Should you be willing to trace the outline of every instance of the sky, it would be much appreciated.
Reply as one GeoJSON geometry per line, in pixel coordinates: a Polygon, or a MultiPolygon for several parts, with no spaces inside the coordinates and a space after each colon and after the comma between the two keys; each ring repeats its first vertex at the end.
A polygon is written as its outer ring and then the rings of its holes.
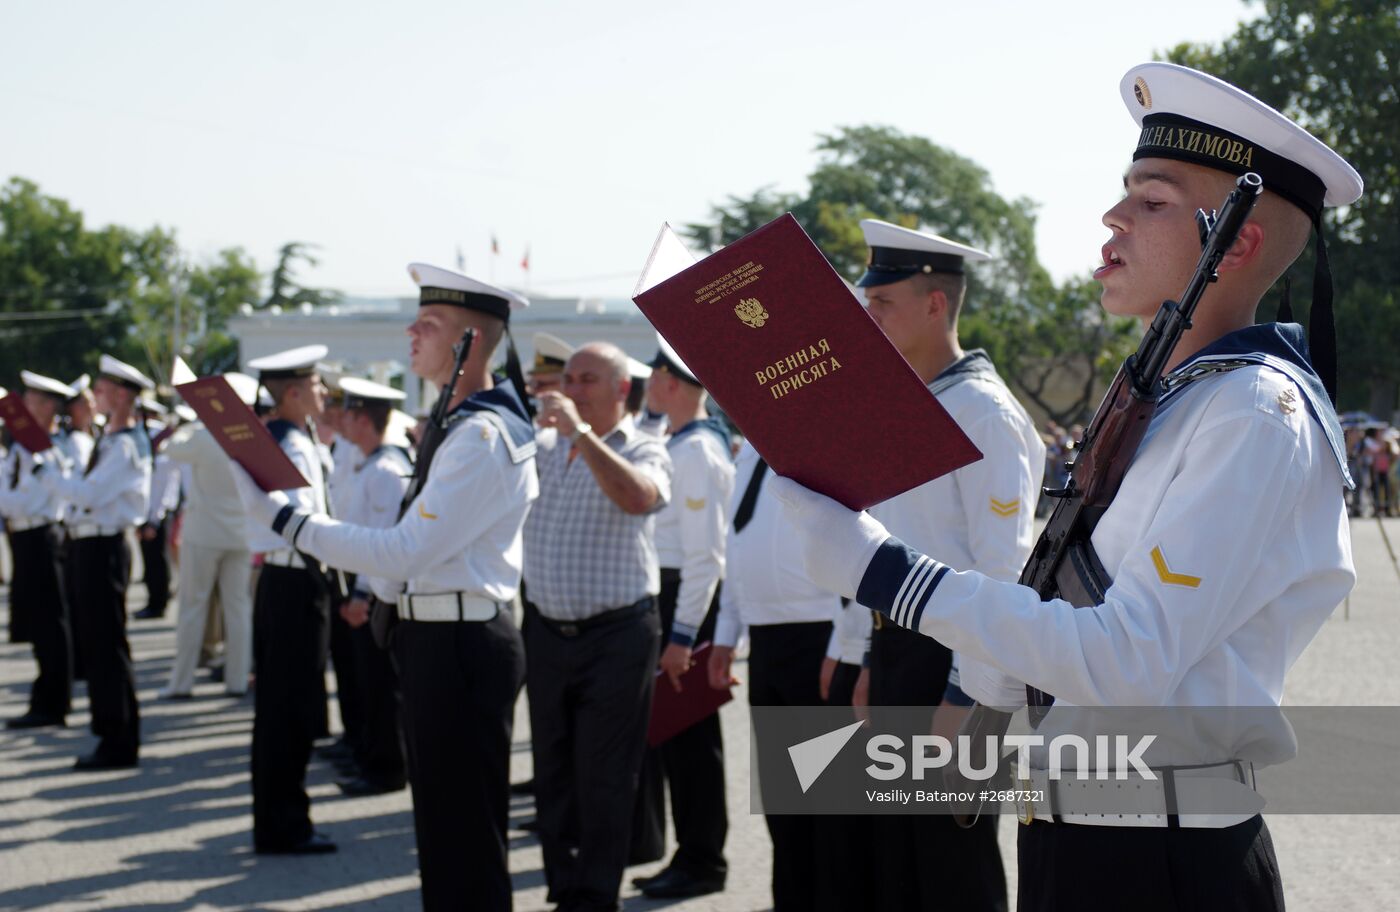
{"type": "Polygon", "coordinates": [[[802,192],[818,136],[842,126],[879,124],[928,138],[982,165],[998,194],[1035,201],[1039,258],[1058,280],[1089,274],[1108,235],[1099,218],[1118,197],[1137,131],[1117,92],[1123,72],[1182,41],[1217,43],[1258,10],[1233,0],[1177,0],[1173,3],[1073,2],[868,2],[857,4],[755,0],[681,4],[614,0],[566,3],[400,0],[392,4],[311,1],[98,2],[0,4],[0,179],[21,175],[85,212],[89,224],[171,227],[195,261],[238,245],[268,271],[287,240],[317,243],[320,265],[300,278],[356,296],[401,295],[413,289],[404,264],[420,260],[454,268],[459,247],[470,275],[539,294],[628,297],[660,224],[704,220],[712,204],[766,186],[802,192]]]}

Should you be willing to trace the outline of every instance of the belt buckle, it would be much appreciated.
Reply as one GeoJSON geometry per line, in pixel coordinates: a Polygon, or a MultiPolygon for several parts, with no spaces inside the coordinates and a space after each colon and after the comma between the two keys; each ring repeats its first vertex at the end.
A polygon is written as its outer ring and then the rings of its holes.
{"type": "Polygon", "coordinates": [[[1023,778],[1016,782],[1023,793],[1016,796],[1017,816],[1020,825],[1030,825],[1035,819],[1035,807],[1032,798],[1031,779],[1023,778]]]}
{"type": "Polygon", "coordinates": [[[576,623],[570,622],[565,622],[557,625],[558,630],[561,635],[568,638],[576,637],[580,631],[579,627],[576,623]]]}

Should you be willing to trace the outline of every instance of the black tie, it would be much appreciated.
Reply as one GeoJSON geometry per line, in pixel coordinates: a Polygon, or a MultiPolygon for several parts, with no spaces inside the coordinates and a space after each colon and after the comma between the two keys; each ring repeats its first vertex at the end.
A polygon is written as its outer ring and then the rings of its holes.
{"type": "Polygon", "coordinates": [[[758,495],[762,484],[763,478],[769,468],[766,462],[761,456],[757,462],[752,475],[738,507],[734,520],[734,529],[736,533],[741,532],[751,519],[755,508],[758,495]]]}

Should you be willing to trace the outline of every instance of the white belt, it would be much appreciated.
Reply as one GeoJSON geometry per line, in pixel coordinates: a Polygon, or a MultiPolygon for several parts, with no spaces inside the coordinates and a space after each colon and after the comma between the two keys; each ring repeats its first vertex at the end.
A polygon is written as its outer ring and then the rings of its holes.
{"type": "Polygon", "coordinates": [[[38,517],[33,518],[17,519],[6,520],[6,527],[11,533],[28,531],[41,528],[54,524],[58,521],[50,518],[38,517]]]}
{"type": "Polygon", "coordinates": [[[435,594],[400,594],[397,600],[398,612],[401,620],[436,622],[454,622],[461,621],[482,622],[492,620],[502,607],[498,602],[479,596],[470,595],[458,592],[435,594]]]}
{"type": "Polygon", "coordinates": [[[306,564],[301,554],[293,549],[281,549],[264,553],[263,563],[267,565],[305,569],[306,564]]]}
{"type": "Polygon", "coordinates": [[[83,539],[116,535],[122,533],[123,528],[119,526],[107,526],[94,523],[79,523],[68,525],[69,537],[75,539],[83,539]]]}
{"type": "Polygon", "coordinates": [[[1135,775],[1120,779],[1078,778],[1076,771],[1061,771],[1058,779],[1050,780],[1046,769],[1030,769],[1030,778],[1015,781],[1016,807],[1020,821],[1024,824],[1039,820],[1085,825],[1136,827],[1168,827],[1174,825],[1184,828],[1221,828],[1236,825],[1257,815],[1265,802],[1255,791],[1253,764],[1241,761],[1208,766],[1154,769],[1155,781],[1135,775]],[[1171,806],[1180,812],[1169,813],[1168,791],[1172,796],[1171,806]],[[1213,813],[1212,808],[1228,809],[1229,813],[1213,813]]]}

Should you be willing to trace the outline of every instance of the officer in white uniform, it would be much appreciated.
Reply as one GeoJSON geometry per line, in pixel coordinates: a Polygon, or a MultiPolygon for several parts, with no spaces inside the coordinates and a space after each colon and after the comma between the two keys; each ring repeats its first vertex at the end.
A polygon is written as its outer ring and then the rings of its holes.
{"type": "MultiPolygon", "coordinates": [[[[789,528],[770,489],[773,480],[765,460],[746,442],[736,459],[735,488],[727,513],[730,531],[726,541],[724,582],[720,590],[719,611],[709,665],[710,686],[720,689],[730,685],[733,656],[746,632],[750,641],[748,695],[751,706],[820,706],[819,675],[834,618],[842,606],[839,599],[808,580],[803,564],[800,538],[789,528]]],[[[822,897],[831,895],[826,875],[817,864],[817,835],[810,819],[789,815],[765,815],[773,846],[771,886],[775,911],[818,909],[822,897]]]]}
{"type": "MultiPolygon", "coordinates": [[[[1103,908],[1129,902],[1135,908],[1283,908],[1277,863],[1262,817],[1211,805],[1182,810],[1176,768],[1192,765],[1192,775],[1252,786],[1248,764],[1286,760],[1297,750],[1288,727],[1257,724],[1281,700],[1285,673],[1355,582],[1343,494],[1349,483],[1339,429],[1329,397],[1330,282],[1319,229],[1312,359],[1300,327],[1287,323],[1252,325],[1257,304],[1306,244],[1324,206],[1349,204],[1361,196],[1362,179],[1341,157],[1288,119],[1233,86],[1184,67],[1154,62],[1131,69],[1120,85],[1125,102],[1142,129],[1123,197],[1103,217],[1112,234],[1098,271],[1106,311],[1147,321],[1185,286],[1201,250],[1193,213],[1218,206],[1240,173],[1255,171],[1266,190],[1206,292],[1163,378],[1166,391],[1118,494],[1089,538],[1112,582],[1100,605],[1077,609],[1062,600],[1043,602],[1035,591],[920,554],[889,535],[881,524],[786,480],[775,485],[798,529],[821,529],[821,536],[805,536],[806,569],[823,585],[855,595],[897,621],[960,651],[963,690],[985,704],[1008,707],[1025,700],[1021,682],[1057,697],[1056,707],[1261,707],[1236,719],[1181,713],[1187,724],[1146,760],[1159,768],[1143,788],[1161,789],[1161,812],[1135,818],[1133,827],[1113,814],[1059,816],[1051,808],[1074,774],[1048,780],[1045,757],[1031,751],[1032,784],[1048,794],[1021,809],[1034,822],[1020,829],[1020,906],[1032,909],[1103,908]]],[[[1053,738],[1059,716],[1052,710],[1037,733],[1053,738]]]]}
{"type": "MultiPolygon", "coordinates": [[[[248,548],[264,555],[253,603],[253,651],[256,676],[252,754],[254,849],[261,854],[314,854],[336,851],[335,843],[312,827],[304,777],[313,742],[323,727],[326,709],[324,681],[328,650],[330,597],[326,573],[249,514],[248,548]]],[[[283,493],[291,503],[308,512],[325,512],[323,464],[307,423],[321,417],[324,392],[317,365],[328,354],[325,345],[311,345],[252,360],[247,365],[270,394],[276,408],[266,427],[309,485],[283,493]]]]}
{"type": "MultiPolygon", "coordinates": [[[[731,456],[729,428],[721,419],[709,416],[705,407],[707,395],[699,381],[664,339],[658,335],[658,352],[650,365],[646,404],[649,412],[665,416],[674,432],[666,442],[673,465],[673,497],[657,515],[654,535],[661,575],[658,602],[662,626],[661,687],[681,687],[680,677],[690,668],[693,646],[713,641],[724,562],[728,506],[733,493],[735,472],[731,456]]],[[[678,848],[667,867],[656,875],[634,881],[652,898],[674,898],[714,893],[724,888],[728,867],[722,851],[727,833],[723,745],[718,714],[713,714],[645,755],[638,800],[657,836],[665,837],[663,796],[667,782],[678,848]]]]}
{"type": "Polygon", "coordinates": [[[153,389],[155,383],[135,368],[104,353],[99,362],[100,374],[93,387],[98,409],[107,415],[106,429],[85,466],[71,466],[58,462],[45,462],[39,476],[51,494],[73,504],[68,530],[73,542],[69,559],[76,564],[70,601],[81,634],[75,641],[86,671],[94,734],[100,739],[95,750],[76,761],[79,769],[129,768],[138,764],[139,716],[132,663],[126,635],[125,597],[130,578],[130,551],[125,533],[143,522],[147,514],[151,472],[150,442],[136,415],[136,400],[142,392],[153,389]]]}
{"type": "MultiPolygon", "coordinates": [[[[1001,580],[1017,579],[1034,541],[1033,517],[1046,451],[1031,419],[1007,388],[984,350],[963,351],[958,338],[958,316],[965,298],[968,266],[991,259],[985,252],[930,234],[867,218],[860,223],[870,249],[869,266],[856,285],[864,290],[870,315],[982,454],[984,458],[870,509],[871,515],[910,546],[1001,580]]],[[[874,884],[879,906],[906,908],[1004,909],[1006,904],[1005,878],[996,841],[996,816],[986,814],[969,832],[958,827],[950,817],[937,815],[878,815],[874,821],[874,884]]],[[[967,704],[956,685],[953,656],[944,644],[883,623],[872,634],[868,675],[871,706],[936,706],[945,698],[967,704]]],[[[857,903],[867,885],[860,883],[861,865],[848,867],[856,881],[845,901],[857,903]]],[[[870,613],[853,604],[845,612],[869,619],[870,613]]],[[[857,840],[848,847],[856,854],[863,848],[857,840]]],[[[842,817],[835,824],[853,823],[855,819],[842,817]]],[[[864,688],[857,684],[856,701],[864,688]]]]}
{"type": "MultiPolygon", "coordinates": [[[[148,604],[134,615],[139,619],[164,618],[170,595],[170,568],[168,540],[172,517],[180,502],[181,480],[178,467],[156,447],[153,457],[151,485],[147,515],[137,532],[144,571],[143,582],[148,592],[148,604]]],[[[139,405],[146,416],[170,419],[169,410],[153,399],[143,397],[139,405]]],[[[165,428],[161,424],[148,420],[148,434],[153,439],[165,428]]]]}
{"type": "Polygon", "coordinates": [[[70,610],[64,587],[62,518],[64,503],[42,485],[35,473],[46,459],[73,461],[66,434],[59,428],[58,415],[74,390],[57,380],[27,371],[20,371],[24,402],[37,422],[49,434],[54,446],[44,453],[31,453],[16,438],[0,464],[0,515],[9,534],[13,572],[10,594],[11,617],[26,617],[38,673],[31,690],[27,713],[7,720],[6,728],[19,729],[64,725],[71,702],[72,680],[70,610]]]}
{"type": "MultiPolygon", "coordinates": [[[[66,404],[65,413],[66,440],[73,456],[72,464],[77,467],[86,467],[101,431],[100,417],[97,413],[90,374],[84,373],[70,384],[75,394],[66,404]]],[[[70,522],[79,512],[71,503],[66,503],[63,521],[66,539],[64,550],[65,591],[69,601],[71,639],[73,643],[73,676],[75,681],[87,680],[82,651],[76,647],[81,641],[81,617],[73,602],[74,593],[78,590],[78,584],[74,577],[79,568],[70,557],[76,545],[70,522]]]]}
{"type": "Polygon", "coordinates": [[[468,901],[483,909],[510,909],[511,884],[507,867],[508,770],[515,696],[523,679],[523,646],[508,609],[521,584],[523,521],[539,490],[533,462],[534,432],[520,391],[491,377],[488,364],[505,330],[510,310],[528,305],[524,297],[436,267],[413,263],[409,272],[420,286],[419,318],[410,326],[412,371],[442,388],[452,378],[453,347],[468,325],[479,332],[454,392],[447,436],[426,466],[426,482],[393,528],[378,529],[334,521],[288,502],[283,492],[263,493],[240,474],[240,488],[250,512],[300,550],[353,572],[402,582],[392,646],[401,676],[403,716],[425,909],[457,909],[468,901]]]}
{"type": "MultiPolygon", "coordinates": [[[[401,587],[394,581],[356,573],[350,599],[340,610],[341,620],[346,624],[358,679],[354,691],[360,701],[357,711],[362,721],[362,738],[356,746],[357,775],[336,782],[342,793],[353,796],[380,794],[405,788],[406,771],[399,714],[399,680],[388,651],[375,644],[368,623],[371,601],[381,592],[383,601],[394,604],[401,587]]],[[[342,480],[344,507],[338,517],[344,522],[374,528],[394,527],[414,467],[407,451],[386,441],[388,422],[394,405],[406,397],[402,391],[361,378],[345,376],[340,379],[343,413],[340,421],[342,444],[337,450],[337,466],[345,464],[353,466],[342,480]]]]}

